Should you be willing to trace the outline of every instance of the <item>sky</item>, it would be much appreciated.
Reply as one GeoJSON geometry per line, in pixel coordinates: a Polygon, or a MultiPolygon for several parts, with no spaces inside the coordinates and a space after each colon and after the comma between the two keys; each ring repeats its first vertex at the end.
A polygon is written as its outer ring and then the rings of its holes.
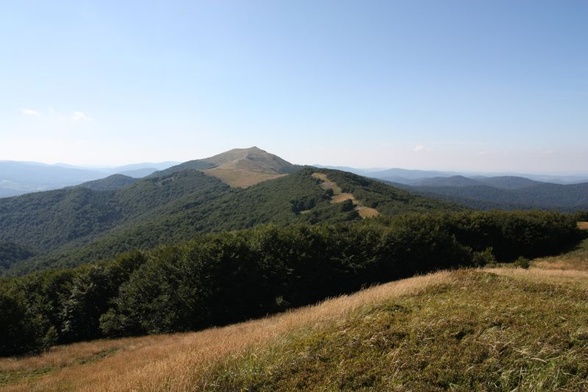
{"type": "Polygon", "coordinates": [[[291,0],[159,0],[1,0],[0,5],[0,160],[111,166],[143,162],[184,161],[209,157],[230,149],[256,146],[294,163],[353,167],[534,173],[588,173],[588,1],[582,0],[291,0]]]}

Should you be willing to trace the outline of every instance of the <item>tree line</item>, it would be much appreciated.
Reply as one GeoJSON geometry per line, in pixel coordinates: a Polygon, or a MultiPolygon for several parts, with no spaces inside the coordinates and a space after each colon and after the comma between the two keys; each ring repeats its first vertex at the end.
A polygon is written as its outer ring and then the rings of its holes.
{"type": "Polygon", "coordinates": [[[20,277],[0,279],[0,355],[7,356],[40,351],[53,345],[100,338],[199,330],[204,328],[237,322],[313,303],[329,297],[352,292],[367,286],[440,269],[482,265],[495,260],[503,262],[559,253],[582,239],[582,233],[576,228],[576,216],[547,212],[499,212],[495,211],[415,214],[353,222],[321,225],[299,224],[283,227],[272,225],[237,231],[198,235],[189,241],[145,251],[135,251],[121,255],[110,261],[84,265],[71,269],[42,271],[20,277]]]}

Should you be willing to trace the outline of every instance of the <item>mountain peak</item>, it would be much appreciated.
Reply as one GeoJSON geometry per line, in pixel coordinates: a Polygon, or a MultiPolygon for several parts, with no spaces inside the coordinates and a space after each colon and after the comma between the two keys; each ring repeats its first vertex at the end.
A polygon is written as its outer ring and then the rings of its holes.
{"type": "Polygon", "coordinates": [[[255,157],[262,158],[267,158],[274,155],[266,152],[254,146],[249,148],[236,148],[201,160],[218,166],[232,162],[246,159],[250,159],[255,157]]]}
{"type": "Polygon", "coordinates": [[[244,188],[266,180],[272,179],[286,175],[296,170],[296,166],[275,155],[269,153],[255,146],[248,148],[241,148],[233,149],[217,155],[201,160],[213,166],[202,171],[216,177],[233,187],[240,187],[244,188]]]}

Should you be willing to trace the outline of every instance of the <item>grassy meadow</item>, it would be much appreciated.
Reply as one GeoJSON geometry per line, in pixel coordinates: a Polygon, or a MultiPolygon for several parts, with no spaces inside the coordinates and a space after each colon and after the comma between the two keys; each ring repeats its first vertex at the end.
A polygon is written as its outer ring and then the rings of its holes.
{"type": "Polygon", "coordinates": [[[0,391],[235,391],[314,390],[318,391],[361,390],[419,391],[453,390],[458,391],[577,391],[588,390],[588,244],[584,241],[577,249],[561,256],[532,260],[529,268],[503,267],[446,271],[408,279],[366,289],[356,294],[327,300],[323,303],[259,320],[192,333],[96,341],[55,347],[39,356],[0,359],[0,391]]]}

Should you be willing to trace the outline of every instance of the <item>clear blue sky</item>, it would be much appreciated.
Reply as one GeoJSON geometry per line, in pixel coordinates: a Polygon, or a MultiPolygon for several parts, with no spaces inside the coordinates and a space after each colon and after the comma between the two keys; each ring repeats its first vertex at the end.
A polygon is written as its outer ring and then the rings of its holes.
{"type": "Polygon", "coordinates": [[[358,1],[294,0],[240,1],[116,0],[1,0],[0,13],[0,160],[25,160],[55,163],[114,165],[150,161],[183,161],[207,157],[231,149],[254,145],[294,163],[391,168],[485,171],[588,173],[588,1],[582,0],[414,0],[358,1]]]}

